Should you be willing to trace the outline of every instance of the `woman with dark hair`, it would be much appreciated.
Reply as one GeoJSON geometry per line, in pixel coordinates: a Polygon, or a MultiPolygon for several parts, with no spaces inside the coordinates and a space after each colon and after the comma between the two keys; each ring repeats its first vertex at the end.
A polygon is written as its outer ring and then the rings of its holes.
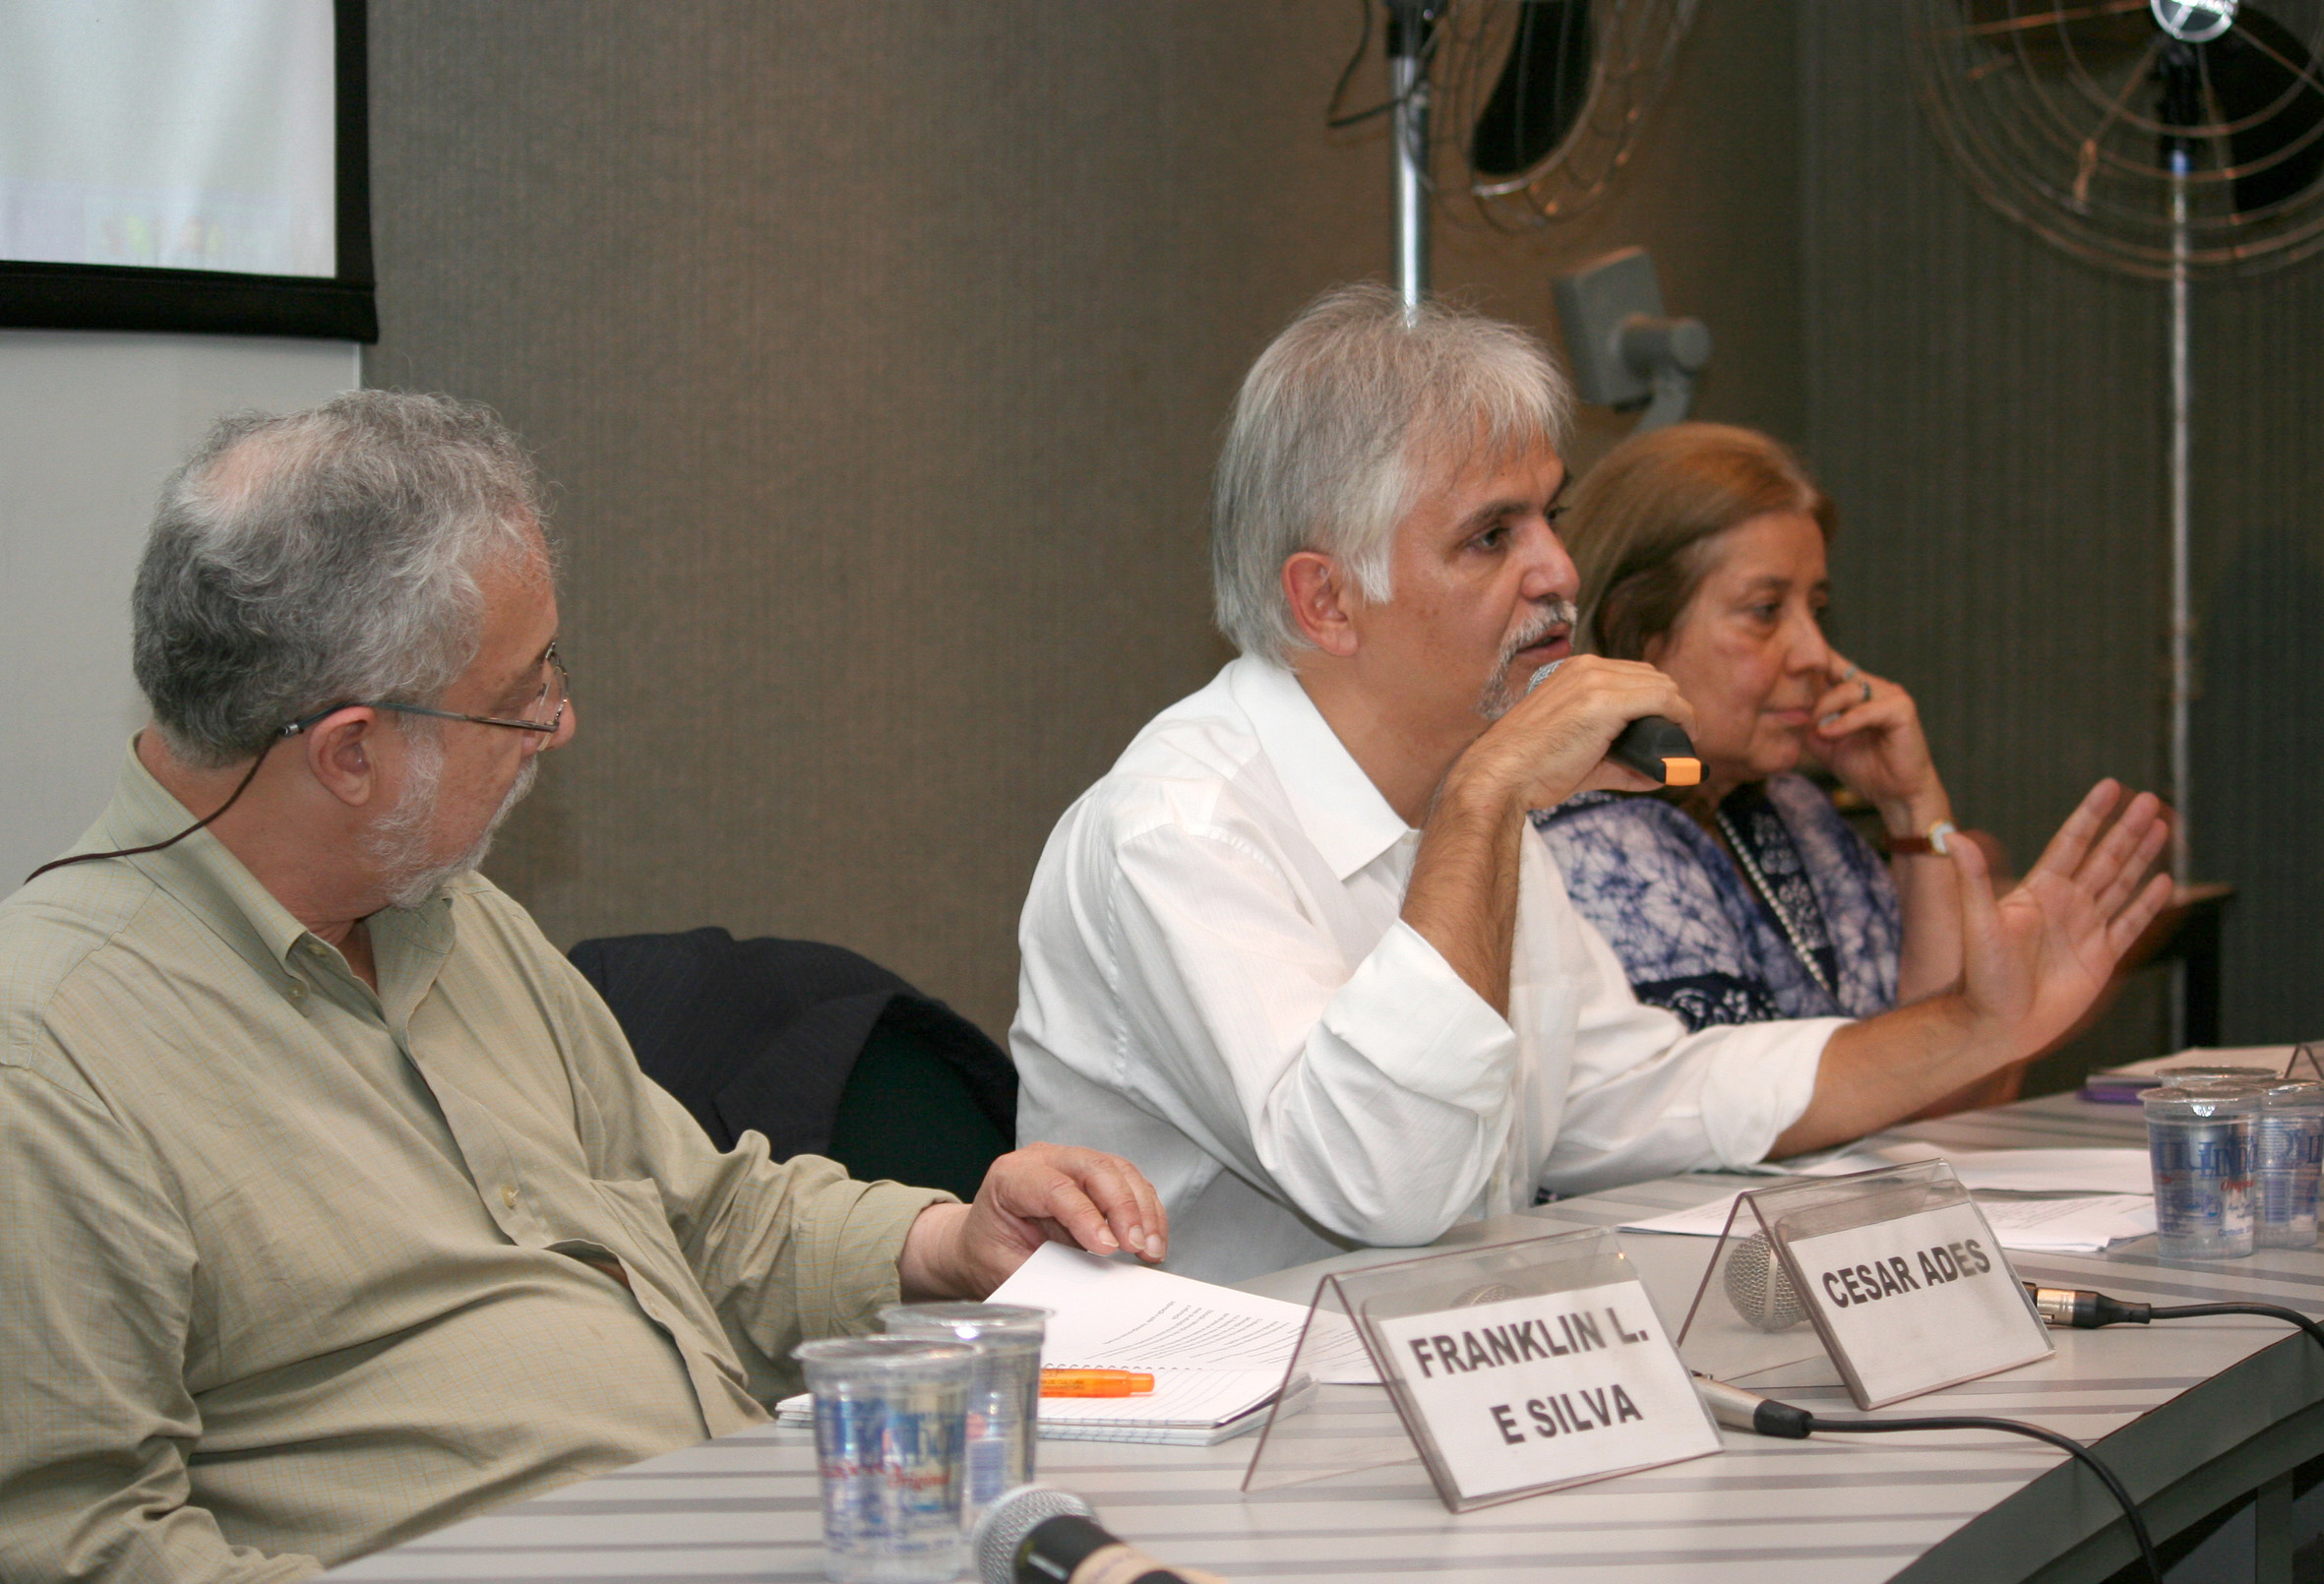
{"type": "Polygon", "coordinates": [[[1691,733],[1705,771],[1698,787],[1653,795],[1587,794],[1534,816],[1577,907],[1613,944],[1640,1000],[1670,1008],[1691,1027],[1825,1015],[1867,1016],[1950,987],[1962,970],[1955,869],[1944,855],[1952,812],[1908,693],[1836,654],[1821,631],[1834,507],[1783,446],[1751,430],[1696,422],[1658,430],[1621,444],[1582,479],[1560,529],[1582,577],[1575,648],[1653,664],[1673,677],[1696,711],[1691,733]],[[1810,754],[1878,812],[1889,834],[1885,863],[1798,768],[1810,754]]]}

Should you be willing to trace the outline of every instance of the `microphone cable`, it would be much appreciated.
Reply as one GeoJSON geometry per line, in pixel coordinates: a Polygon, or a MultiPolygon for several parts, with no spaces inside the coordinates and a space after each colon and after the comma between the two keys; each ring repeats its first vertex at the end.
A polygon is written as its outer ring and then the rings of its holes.
{"type": "Polygon", "coordinates": [[[1899,1419],[1833,1418],[1804,1414],[1808,1432],[1881,1432],[1914,1431],[1980,1430],[2001,1432],[2036,1438],[2066,1452],[2098,1477],[2119,1505],[2154,1584],[2164,1584],[2164,1568],[2138,1504],[2109,1465],[2081,1441],[2034,1425],[2005,1419],[1972,1416],[1935,1416],[1899,1419]]]}
{"type": "Polygon", "coordinates": [[[2053,1328],[2093,1329],[2120,1323],[2147,1324],[2152,1321],[2224,1315],[2246,1314],[2277,1319],[2299,1327],[2320,1347],[2324,1347],[2324,1326],[2293,1309],[2278,1305],[2254,1303],[2216,1303],[2159,1307],[2147,1304],[2122,1301],[2092,1290],[2049,1288],[2028,1281],[2024,1285],[2043,1320],[2053,1328]]]}
{"type": "Polygon", "coordinates": [[[2083,1442],[2041,1427],[2011,1420],[1979,1416],[1919,1416],[1908,1418],[1835,1418],[1824,1416],[1697,1374],[1694,1384],[1718,1423],[1774,1438],[1803,1439],[1816,1432],[1871,1433],[1967,1430],[1992,1431],[2027,1436],[2056,1447],[2093,1472],[2119,1505],[2154,1584],[2164,1584],[2164,1570],[2139,1505],[2110,1466],[2083,1442]]]}

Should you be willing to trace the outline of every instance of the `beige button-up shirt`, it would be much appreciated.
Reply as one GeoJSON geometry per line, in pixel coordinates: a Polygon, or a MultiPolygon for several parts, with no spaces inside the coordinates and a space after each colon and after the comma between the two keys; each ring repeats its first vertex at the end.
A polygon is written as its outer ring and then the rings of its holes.
{"type": "MultiPolygon", "coordinates": [[[[205,831],[161,853],[53,871],[0,903],[0,1579],[289,1580],[472,1513],[764,1419],[759,1400],[792,1385],[788,1350],[803,1337],[870,1328],[878,1306],[896,1299],[895,1259],[912,1218],[945,1193],[856,1182],[813,1156],[773,1165],[758,1133],[721,1155],[678,1103],[644,1077],[607,1007],[519,907],[479,877],[455,882],[434,902],[368,921],[381,985],[376,995],[205,831]],[[619,1262],[628,1286],[584,1261],[619,1262]]],[[[109,809],[76,851],[140,845],[175,833],[191,816],[130,757],[109,809]]]]}

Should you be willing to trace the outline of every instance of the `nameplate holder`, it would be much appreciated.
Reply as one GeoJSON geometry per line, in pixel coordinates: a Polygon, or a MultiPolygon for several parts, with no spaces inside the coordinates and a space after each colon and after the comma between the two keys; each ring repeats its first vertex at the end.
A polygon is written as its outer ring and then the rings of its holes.
{"type": "Polygon", "coordinates": [[[1722,1444],[1643,1286],[1608,1229],[1589,1229],[1480,1249],[1457,1249],[1325,1277],[1242,1488],[1252,1493],[1420,1458],[1447,1509],[1457,1512],[1718,1452],[1722,1444]],[[1308,1395],[1290,1389],[1326,1376],[1328,1348],[1352,1329],[1380,1377],[1377,1387],[1326,1383],[1308,1395]]]}
{"type": "Polygon", "coordinates": [[[2049,1358],[2055,1346],[1978,1205],[1941,1159],[1788,1185],[1741,1194],[1681,1334],[1680,1353],[1691,1369],[1737,1384],[1820,1352],[1828,1356],[1859,1409],[1872,1409],[2049,1358]]]}

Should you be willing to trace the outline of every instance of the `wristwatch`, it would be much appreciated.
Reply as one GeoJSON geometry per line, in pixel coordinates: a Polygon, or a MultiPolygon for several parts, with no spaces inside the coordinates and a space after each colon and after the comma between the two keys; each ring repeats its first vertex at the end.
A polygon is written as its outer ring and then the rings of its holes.
{"type": "Polygon", "coordinates": [[[1939,820],[1928,826],[1924,833],[1907,835],[1888,835],[1886,846],[1889,856],[1912,855],[1929,855],[1944,856],[1948,854],[1947,838],[1956,833],[1958,827],[1949,820],[1939,820]]]}

